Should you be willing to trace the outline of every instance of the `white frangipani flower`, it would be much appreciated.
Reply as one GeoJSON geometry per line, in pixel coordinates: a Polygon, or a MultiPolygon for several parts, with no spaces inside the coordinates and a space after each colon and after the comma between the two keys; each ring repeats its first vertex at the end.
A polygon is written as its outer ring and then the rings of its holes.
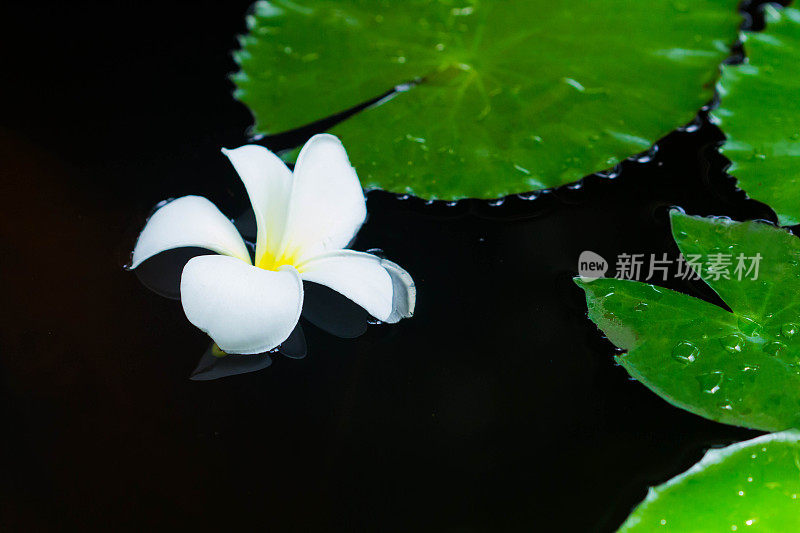
{"type": "Polygon", "coordinates": [[[392,262],[370,254],[345,249],[366,219],[366,201],[357,176],[340,141],[332,135],[320,134],[310,139],[300,152],[293,172],[273,153],[261,146],[247,145],[223,152],[230,160],[244,183],[255,214],[257,234],[254,264],[242,238],[232,222],[208,199],[197,196],[186,196],[167,203],[151,216],[140,235],[133,252],[131,269],[162,251],[183,247],[200,247],[222,254],[193,257],[183,268],[180,286],[181,301],[188,320],[209,335],[224,352],[236,354],[255,354],[273,349],[287,339],[299,320],[303,304],[303,281],[316,282],[335,290],[362,307],[378,320],[391,323],[412,315],[415,303],[415,286],[409,274],[392,262]]]}

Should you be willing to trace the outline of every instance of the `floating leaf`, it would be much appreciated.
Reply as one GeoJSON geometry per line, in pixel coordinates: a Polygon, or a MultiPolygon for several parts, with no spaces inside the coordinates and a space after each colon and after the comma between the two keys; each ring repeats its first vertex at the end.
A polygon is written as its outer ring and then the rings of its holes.
{"type": "Polygon", "coordinates": [[[753,198],[769,205],[775,210],[782,225],[800,225],[800,97],[800,10],[789,8],[780,10],[768,5],[766,11],[768,23],[764,32],[745,32],[742,36],[748,60],[746,64],[725,66],[719,84],[721,104],[713,113],[728,138],[721,150],[732,162],[729,172],[736,177],[740,186],[753,198]]]}
{"type": "Polygon", "coordinates": [[[631,532],[668,531],[686,533],[700,532],[759,531],[781,532],[800,531],[800,432],[789,431],[767,435],[719,449],[710,450],[701,461],[684,473],[649,491],[647,496],[618,531],[631,532]]]}
{"type": "Polygon", "coordinates": [[[674,210],[671,214],[673,235],[684,257],[695,260],[699,256],[705,266],[698,272],[733,312],[688,295],[636,281],[601,278],[591,282],[576,281],[586,292],[589,316],[613,343],[627,352],[616,359],[632,376],[672,404],[710,419],[725,423],[768,430],[778,430],[800,427],[800,268],[800,240],[788,232],[762,222],[734,222],[727,219],[691,217],[674,210]],[[721,256],[731,258],[725,279],[725,269],[714,261],[721,256]],[[758,272],[746,271],[757,264],[758,272]],[[737,273],[741,258],[744,269],[737,273]]]}
{"type": "Polygon", "coordinates": [[[331,130],[342,139],[365,187],[412,194],[431,199],[490,198],[566,184],[648,149],[660,137],[691,120],[699,108],[711,99],[713,84],[738,30],[737,0],[655,0],[644,2],[621,0],[554,2],[539,0],[407,0],[403,2],[352,0],[276,0],[256,3],[236,58],[242,70],[232,77],[238,88],[235,96],[254,111],[257,133],[273,133],[299,127],[352,108],[397,88],[379,103],[359,112],[331,130]]]}

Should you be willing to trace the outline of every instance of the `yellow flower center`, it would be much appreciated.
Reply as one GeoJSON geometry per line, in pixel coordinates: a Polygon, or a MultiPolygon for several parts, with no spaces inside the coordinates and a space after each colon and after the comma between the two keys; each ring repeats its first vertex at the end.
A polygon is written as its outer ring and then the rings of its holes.
{"type": "Polygon", "coordinates": [[[268,270],[277,271],[281,266],[288,265],[295,267],[298,271],[302,270],[297,267],[300,252],[299,247],[288,247],[279,255],[274,255],[268,252],[264,252],[260,258],[256,262],[256,267],[268,270]]]}

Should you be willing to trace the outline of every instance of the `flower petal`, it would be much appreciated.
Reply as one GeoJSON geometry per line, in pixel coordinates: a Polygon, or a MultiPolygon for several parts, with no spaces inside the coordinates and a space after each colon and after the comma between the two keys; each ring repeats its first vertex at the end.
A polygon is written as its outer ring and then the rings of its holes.
{"type": "Polygon", "coordinates": [[[342,249],[351,241],[366,218],[366,204],[362,188],[355,172],[339,139],[329,134],[314,135],[305,145],[298,156],[294,172],[291,194],[289,200],[288,215],[282,249],[284,257],[292,257],[299,262],[329,251],[342,249]]]}
{"type": "Polygon", "coordinates": [[[382,265],[381,258],[370,254],[348,250],[340,250],[315,257],[299,265],[300,277],[304,280],[327,286],[345,296],[363,308],[377,319],[385,321],[391,317],[393,310],[393,286],[392,277],[382,265]]]}
{"type": "Polygon", "coordinates": [[[302,307],[303,287],[297,272],[293,267],[286,266],[277,271],[263,270],[226,256],[200,256],[189,261],[183,271],[181,283],[181,300],[185,314],[191,323],[207,333],[224,352],[232,354],[253,354],[265,352],[276,347],[289,337],[298,321],[302,307]]]}
{"type": "Polygon", "coordinates": [[[232,256],[250,264],[250,255],[244,242],[231,221],[211,202],[204,197],[194,196],[185,196],[169,202],[157,209],[147,222],[138,239],[134,249],[130,268],[135,268],[147,259],[163,251],[183,247],[196,247],[208,249],[217,253],[232,256]]]}
{"type": "Polygon", "coordinates": [[[256,145],[246,145],[235,149],[223,149],[222,151],[230,160],[245,185],[256,218],[257,230],[255,264],[259,264],[264,253],[276,254],[282,241],[292,180],[292,173],[279,157],[264,147],[256,145]]]}
{"type": "Polygon", "coordinates": [[[381,259],[381,264],[391,276],[393,287],[393,293],[392,312],[385,322],[390,323],[395,323],[404,318],[408,318],[413,316],[416,300],[416,288],[413,280],[408,272],[403,269],[398,265],[386,259],[381,259]]]}

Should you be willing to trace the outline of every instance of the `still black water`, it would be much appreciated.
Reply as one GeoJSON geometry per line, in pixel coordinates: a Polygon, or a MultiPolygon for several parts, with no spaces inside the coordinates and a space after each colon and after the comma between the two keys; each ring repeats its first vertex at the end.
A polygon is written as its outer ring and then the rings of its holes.
{"type": "MultiPolygon", "coordinates": [[[[0,140],[3,206],[0,229],[0,410],[5,434],[0,443],[0,530],[114,530],[431,531],[613,531],[652,486],[695,464],[706,449],[751,437],[757,433],[712,423],[668,405],[613,364],[614,348],[586,318],[583,295],[573,284],[579,252],[589,249],[611,259],[621,253],[676,254],[666,216],[669,206],[681,206],[689,213],[775,220],[773,212],[737,191],[714,147],[723,135],[701,115],[697,123],[664,139],[650,161],[627,161],[616,179],[589,177],[579,189],[564,188],[530,200],[511,197],[498,207],[472,200],[450,207],[373,191],[368,197],[369,218],[354,247],[361,250],[378,247],[412,274],[418,287],[417,316],[394,326],[372,326],[358,339],[341,339],[305,324],[309,355],[303,360],[280,358],[260,372],[200,383],[188,379],[209,341],[186,320],[178,302],[158,297],[122,268],[148,211],[163,198],[204,194],[232,218],[248,208],[244,190],[219,147],[244,144],[251,116],[232,96],[226,75],[236,69],[230,57],[249,2],[145,2],[9,3],[0,8],[4,44],[0,140]]],[[[700,284],[673,280],[666,285],[716,302],[714,295],[700,284]]]]}

